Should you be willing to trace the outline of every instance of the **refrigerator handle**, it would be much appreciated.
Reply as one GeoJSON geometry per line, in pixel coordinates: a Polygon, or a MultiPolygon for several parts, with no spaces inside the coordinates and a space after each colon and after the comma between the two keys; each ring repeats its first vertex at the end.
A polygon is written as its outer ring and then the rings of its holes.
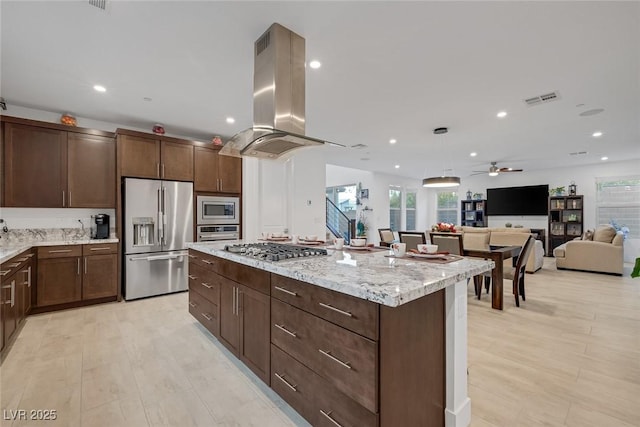
{"type": "Polygon", "coordinates": [[[158,243],[161,244],[162,242],[163,234],[163,220],[162,209],[161,190],[162,189],[158,188],[157,193],[157,221],[158,227],[157,225],[158,233],[158,243]]]}
{"type": "MultiPolygon", "coordinates": [[[[166,204],[166,187],[162,186],[162,209],[163,213],[162,217],[163,221],[162,231],[163,229],[162,238],[162,242],[165,246],[166,244],[165,235],[165,231],[167,227],[167,218],[166,211],[167,213],[166,204]]],[[[164,164],[163,167],[164,169],[164,164]]]]}

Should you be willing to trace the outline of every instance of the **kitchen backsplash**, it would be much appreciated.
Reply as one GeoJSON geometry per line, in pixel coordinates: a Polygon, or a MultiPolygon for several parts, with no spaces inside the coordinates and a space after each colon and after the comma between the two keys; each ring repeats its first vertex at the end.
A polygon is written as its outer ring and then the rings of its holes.
{"type": "Polygon", "coordinates": [[[91,230],[91,216],[102,213],[110,215],[111,234],[113,234],[116,221],[114,209],[84,209],[62,208],[58,209],[52,208],[4,208],[0,209],[0,218],[4,220],[0,225],[0,244],[5,245],[22,241],[35,240],[61,240],[89,238],[91,230]],[[2,228],[7,226],[7,232],[2,228]]]}

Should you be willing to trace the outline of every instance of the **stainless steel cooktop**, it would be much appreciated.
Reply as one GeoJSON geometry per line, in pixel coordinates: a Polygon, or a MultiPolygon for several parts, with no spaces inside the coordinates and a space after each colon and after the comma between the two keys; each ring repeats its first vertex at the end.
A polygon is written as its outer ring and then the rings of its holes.
{"type": "Polygon", "coordinates": [[[277,261],[296,258],[327,255],[327,250],[323,248],[290,245],[277,243],[249,243],[247,244],[238,244],[226,245],[224,250],[234,253],[268,261],[277,261]]]}

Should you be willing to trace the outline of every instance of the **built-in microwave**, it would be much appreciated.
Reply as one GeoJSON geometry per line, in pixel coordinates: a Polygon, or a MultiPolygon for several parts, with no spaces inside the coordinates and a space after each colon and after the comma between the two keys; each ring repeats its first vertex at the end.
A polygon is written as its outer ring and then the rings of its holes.
{"type": "Polygon", "coordinates": [[[229,197],[207,196],[199,195],[197,198],[197,225],[240,224],[240,209],[238,197],[229,197]]]}

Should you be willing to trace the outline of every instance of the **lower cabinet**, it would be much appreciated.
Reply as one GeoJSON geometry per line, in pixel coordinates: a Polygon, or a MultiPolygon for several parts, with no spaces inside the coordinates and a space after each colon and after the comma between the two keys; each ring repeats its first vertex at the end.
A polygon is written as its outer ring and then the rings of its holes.
{"type": "Polygon", "coordinates": [[[31,300],[33,260],[34,253],[29,249],[14,257],[2,264],[0,271],[2,278],[2,285],[0,289],[0,347],[3,349],[14,338],[19,327],[31,309],[31,300]]]}
{"type": "Polygon", "coordinates": [[[38,270],[36,307],[47,307],[108,297],[117,297],[117,244],[113,243],[103,244],[52,246],[38,247],[38,270]]]}
{"type": "Polygon", "coordinates": [[[268,293],[270,277],[269,273],[213,257],[208,256],[192,250],[189,267],[190,285],[190,312],[208,329],[237,357],[268,385],[270,381],[270,297],[268,293]],[[219,296],[219,305],[215,308],[212,299],[202,297],[206,291],[219,296]],[[219,313],[218,321],[209,321],[207,317],[215,318],[215,310],[219,313]],[[206,305],[209,300],[210,306],[206,305]],[[205,278],[203,283],[201,277],[205,278]]]}

